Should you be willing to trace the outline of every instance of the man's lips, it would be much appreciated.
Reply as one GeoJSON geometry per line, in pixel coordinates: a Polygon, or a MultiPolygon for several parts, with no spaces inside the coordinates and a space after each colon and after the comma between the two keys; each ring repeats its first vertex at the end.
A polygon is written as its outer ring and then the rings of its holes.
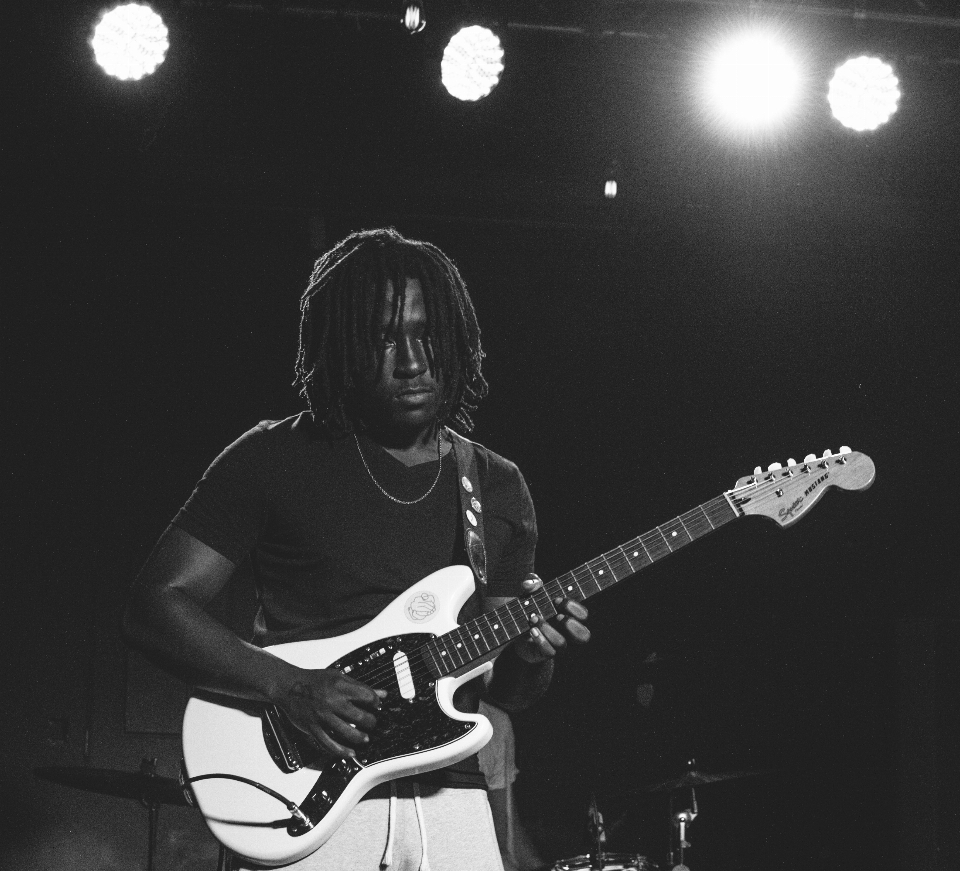
{"type": "Polygon", "coordinates": [[[402,397],[425,395],[432,394],[435,390],[431,387],[411,387],[399,391],[398,395],[402,397]]]}

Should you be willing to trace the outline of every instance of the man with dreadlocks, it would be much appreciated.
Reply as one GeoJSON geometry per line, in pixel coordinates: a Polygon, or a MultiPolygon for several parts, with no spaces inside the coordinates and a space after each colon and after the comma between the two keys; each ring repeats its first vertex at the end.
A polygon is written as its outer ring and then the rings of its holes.
{"type": "MultiPolygon", "coordinates": [[[[352,234],[318,260],[303,298],[296,380],[310,410],[283,421],[264,421],[239,438],[214,461],[158,543],[136,581],[123,620],[126,641],[199,687],[275,706],[320,748],[345,758],[369,741],[384,694],[334,669],[303,670],[262,649],[278,643],[326,638],[359,629],[420,578],[448,565],[472,561],[479,587],[461,611],[460,622],[541,586],[533,571],[536,525],[530,494],[516,465],[453,432],[472,430],[472,413],[486,393],[479,331],[470,297],[454,264],[437,248],[387,229],[352,234]],[[245,641],[204,610],[247,558],[255,573],[258,601],[252,642],[245,641]],[[473,486],[458,465],[470,456],[477,488],[466,514],[461,509],[462,490],[473,486]],[[482,511],[482,540],[471,527],[482,511]]],[[[372,789],[325,845],[295,867],[371,871],[386,868],[442,871],[499,871],[502,867],[479,767],[475,756],[447,768],[372,789]]],[[[558,617],[546,622],[531,617],[531,629],[501,651],[489,682],[473,681],[458,691],[457,707],[476,712],[480,696],[508,711],[525,708],[544,692],[551,679],[553,656],[571,640],[582,644],[589,638],[582,604],[557,600],[558,617]]]]}

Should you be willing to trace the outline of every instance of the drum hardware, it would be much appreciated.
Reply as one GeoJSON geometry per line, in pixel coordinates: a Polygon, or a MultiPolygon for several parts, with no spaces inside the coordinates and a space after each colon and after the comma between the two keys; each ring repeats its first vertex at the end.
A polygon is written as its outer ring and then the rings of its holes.
{"type": "MultiPolygon", "coordinates": [[[[154,871],[160,805],[193,806],[189,791],[179,780],[158,775],[156,758],[143,758],[138,772],[80,767],[41,767],[34,769],[35,776],[62,785],[116,797],[136,800],[146,807],[149,813],[147,871],[154,871]]],[[[218,871],[230,871],[232,859],[221,844],[218,862],[218,871]]]]}
{"type": "Polygon", "coordinates": [[[587,814],[588,818],[588,831],[591,843],[591,853],[557,861],[552,867],[552,871],[657,871],[657,866],[646,857],[633,853],[619,853],[606,852],[607,830],[601,813],[598,807],[595,793],[591,793],[587,814]]]}
{"type": "Polygon", "coordinates": [[[670,795],[671,813],[671,851],[670,860],[673,865],[672,871],[689,871],[684,862],[684,851],[692,846],[687,839],[687,828],[698,817],[698,807],[696,797],[695,788],[690,786],[691,807],[674,812],[674,793],[670,795]]]}
{"type": "Polygon", "coordinates": [[[699,814],[695,789],[702,786],[724,781],[772,773],[773,769],[748,771],[737,771],[713,774],[697,770],[695,758],[687,761],[688,770],[680,777],[648,785],[644,792],[669,792],[670,842],[670,860],[673,871],[690,871],[684,861],[684,851],[692,847],[687,837],[687,830],[699,814]],[[690,794],[689,807],[677,809],[682,803],[679,799],[681,791],[688,789],[690,794]]]}
{"type": "Polygon", "coordinates": [[[591,793],[591,798],[588,813],[588,827],[593,848],[591,852],[591,870],[596,871],[603,871],[602,858],[607,838],[602,815],[597,806],[595,793],[591,793]]]}

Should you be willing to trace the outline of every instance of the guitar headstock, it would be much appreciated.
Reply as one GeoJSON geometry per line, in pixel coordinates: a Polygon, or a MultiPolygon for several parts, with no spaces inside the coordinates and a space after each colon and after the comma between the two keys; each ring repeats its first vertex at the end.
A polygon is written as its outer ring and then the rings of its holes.
{"type": "Polygon", "coordinates": [[[800,464],[791,458],[785,467],[778,463],[771,464],[765,472],[758,466],[753,474],[739,479],[733,489],[725,495],[745,514],[762,515],[774,519],[782,528],[792,524],[806,513],[830,487],[836,486],[846,490],[864,490],[872,484],[875,476],[875,468],[871,458],[844,445],[836,455],[826,450],[820,458],[812,454],[807,455],[800,464]]]}

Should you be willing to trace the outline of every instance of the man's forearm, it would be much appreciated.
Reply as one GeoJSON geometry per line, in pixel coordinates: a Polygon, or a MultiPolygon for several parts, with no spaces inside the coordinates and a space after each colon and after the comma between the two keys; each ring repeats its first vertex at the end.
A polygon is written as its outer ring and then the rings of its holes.
{"type": "Polygon", "coordinates": [[[128,609],[122,624],[123,635],[127,643],[164,668],[184,680],[201,688],[258,701],[271,701],[280,683],[288,679],[293,667],[276,657],[244,641],[209,615],[187,595],[175,590],[168,590],[132,604],[128,609]]]}
{"type": "Polygon", "coordinates": [[[537,663],[530,663],[519,656],[511,644],[496,660],[492,678],[488,686],[486,694],[490,701],[506,711],[518,711],[528,708],[541,698],[548,688],[552,679],[554,666],[552,657],[537,663]]]}

